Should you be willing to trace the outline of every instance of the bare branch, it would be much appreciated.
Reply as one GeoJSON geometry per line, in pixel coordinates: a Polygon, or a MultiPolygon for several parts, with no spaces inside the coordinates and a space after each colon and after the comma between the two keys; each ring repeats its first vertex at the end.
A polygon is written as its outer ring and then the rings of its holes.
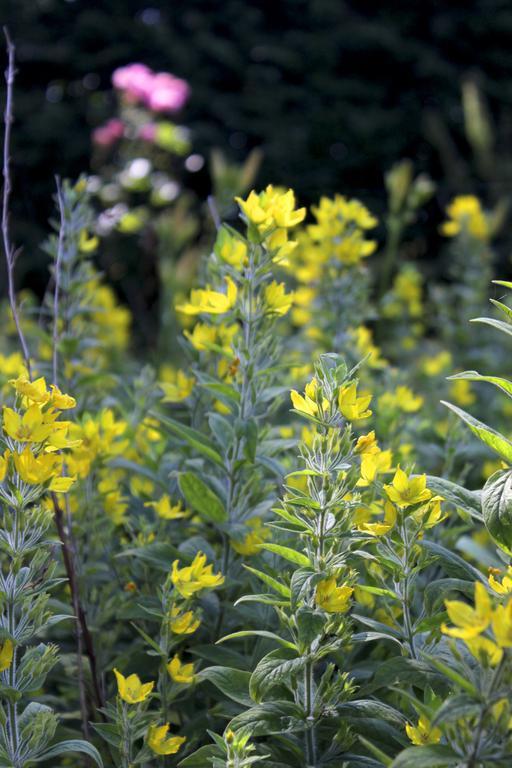
{"type": "Polygon", "coordinates": [[[58,353],[59,331],[59,307],[60,277],[62,257],[64,245],[65,233],[65,213],[61,182],[58,176],[56,178],[57,194],[60,216],[60,222],[58,242],[57,255],[54,267],[54,293],[53,316],[53,383],[58,387],[58,353]]]}
{"type": "Polygon", "coordinates": [[[15,75],[15,48],[8,31],[4,26],[4,34],[6,42],[8,58],[8,65],[5,73],[6,87],[6,99],[4,115],[3,175],[2,216],[2,221],[1,225],[3,245],[6,261],[8,289],[8,297],[11,311],[25,361],[29,378],[31,377],[30,357],[27,344],[20,323],[14,285],[14,269],[17,257],[19,251],[15,249],[11,242],[9,224],[9,206],[11,190],[10,159],[11,127],[13,120],[13,91],[15,75]]]}

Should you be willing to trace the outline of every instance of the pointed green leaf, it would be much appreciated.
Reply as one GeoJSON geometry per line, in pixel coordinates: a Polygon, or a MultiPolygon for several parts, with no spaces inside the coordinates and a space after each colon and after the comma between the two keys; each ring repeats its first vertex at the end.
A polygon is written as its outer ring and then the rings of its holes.
{"type": "Polygon", "coordinates": [[[225,522],[228,516],[223,503],[217,495],[205,482],[192,472],[185,472],[179,475],[178,482],[180,489],[188,504],[202,517],[206,520],[217,523],[225,522]]]}
{"type": "Polygon", "coordinates": [[[463,410],[445,401],[440,402],[451,410],[468,425],[470,429],[482,442],[501,456],[507,463],[512,463],[512,443],[506,438],[498,432],[478,420],[463,410]]]}

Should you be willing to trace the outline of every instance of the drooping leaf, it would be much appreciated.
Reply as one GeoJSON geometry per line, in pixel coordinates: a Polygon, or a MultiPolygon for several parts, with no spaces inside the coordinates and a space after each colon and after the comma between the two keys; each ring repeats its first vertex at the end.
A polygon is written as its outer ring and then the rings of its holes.
{"type": "Polygon", "coordinates": [[[217,666],[213,666],[202,670],[197,673],[197,681],[208,681],[211,683],[229,698],[245,707],[249,707],[253,705],[253,701],[249,694],[249,682],[252,676],[249,672],[233,668],[217,666]]]}
{"type": "Polygon", "coordinates": [[[99,768],[103,768],[103,764],[101,756],[97,749],[91,743],[78,739],[73,739],[60,742],[52,746],[46,750],[36,758],[31,758],[35,762],[42,762],[59,756],[63,754],[79,752],[84,754],[94,761],[99,768]]]}
{"type": "Polygon", "coordinates": [[[435,493],[441,496],[448,502],[465,511],[474,519],[482,522],[481,499],[481,492],[468,490],[455,483],[436,476],[427,476],[427,487],[435,493]]]}
{"type": "Polygon", "coordinates": [[[455,754],[450,746],[444,745],[427,745],[429,746],[411,747],[403,751],[391,764],[391,768],[447,768],[450,766],[457,766],[461,764],[461,757],[455,754]]]}
{"type": "Polygon", "coordinates": [[[467,424],[472,432],[487,446],[497,453],[508,463],[512,463],[512,443],[505,437],[490,427],[476,419],[465,411],[445,401],[440,402],[452,411],[467,424]]]}
{"type": "Polygon", "coordinates": [[[512,555],[512,470],[502,470],[495,473],[486,481],[482,494],[483,519],[488,530],[493,539],[508,555],[512,555]]]}
{"type": "Polygon", "coordinates": [[[227,521],[227,512],[223,503],[217,495],[203,480],[193,473],[189,471],[180,474],[178,482],[181,491],[186,501],[201,517],[210,522],[221,523],[227,521]]]}

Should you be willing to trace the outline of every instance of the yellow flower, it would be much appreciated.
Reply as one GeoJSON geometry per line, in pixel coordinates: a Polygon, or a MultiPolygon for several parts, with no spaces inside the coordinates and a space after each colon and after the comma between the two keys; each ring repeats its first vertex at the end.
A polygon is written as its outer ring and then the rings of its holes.
{"type": "MultiPolygon", "coordinates": [[[[373,523],[368,520],[363,520],[359,523],[357,516],[354,521],[358,530],[369,535],[378,537],[387,534],[395,525],[397,517],[397,513],[395,507],[387,501],[384,506],[384,516],[382,521],[373,523]]],[[[380,507],[376,506],[375,508],[375,512],[380,513],[381,511],[380,507]]],[[[372,506],[369,510],[370,514],[372,514],[372,506]]]]}
{"type": "Polygon", "coordinates": [[[206,314],[223,314],[227,312],[235,305],[238,293],[237,286],[229,276],[225,278],[227,288],[225,293],[208,289],[196,289],[191,291],[190,300],[184,304],[180,304],[175,307],[177,311],[187,315],[206,314]]]}
{"type": "Polygon", "coordinates": [[[161,726],[153,724],[149,726],[146,740],[148,745],[153,752],[158,755],[171,755],[177,753],[181,746],[186,741],[186,737],[172,736],[167,736],[170,726],[169,722],[161,726]]]}
{"type": "Polygon", "coordinates": [[[264,296],[266,307],[271,313],[279,315],[285,315],[289,310],[292,305],[294,297],[292,293],[286,293],[284,283],[278,283],[275,280],[264,288],[264,296]]]}
{"type": "Polygon", "coordinates": [[[191,565],[179,568],[179,561],[175,560],[172,565],[172,569],[171,580],[178,592],[185,598],[189,598],[195,593],[205,589],[212,589],[224,584],[224,577],[220,574],[214,574],[212,564],[206,566],[206,555],[198,551],[191,565]]]}
{"type": "Polygon", "coordinates": [[[183,401],[192,393],[195,382],[194,377],[189,377],[180,369],[179,369],[173,373],[173,381],[164,381],[158,383],[164,393],[164,397],[162,398],[162,402],[167,402],[174,403],[183,401]]]}
{"type": "Polygon", "coordinates": [[[9,458],[11,454],[7,448],[4,452],[3,456],[0,456],[0,482],[3,482],[7,474],[9,463],[9,458]]]}
{"type": "Polygon", "coordinates": [[[359,437],[356,443],[355,450],[356,453],[359,453],[364,456],[366,454],[376,454],[380,451],[377,440],[375,435],[375,431],[371,430],[373,431],[359,437]]]}
{"type": "Polygon", "coordinates": [[[215,343],[217,334],[217,331],[215,327],[202,323],[197,323],[192,330],[192,332],[185,330],[184,335],[195,349],[199,351],[204,351],[209,349],[211,345],[215,343]]]}
{"type": "Polygon", "coordinates": [[[51,386],[51,395],[50,399],[51,405],[60,410],[65,410],[72,409],[76,407],[76,400],[71,396],[67,394],[61,392],[59,388],[53,384],[51,386]]]}
{"type": "Polygon", "coordinates": [[[185,635],[192,634],[197,630],[201,623],[200,619],[196,617],[192,611],[186,611],[181,614],[178,606],[175,605],[172,607],[169,624],[172,632],[179,635],[185,635]]]}
{"type": "Polygon", "coordinates": [[[41,377],[32,382],[24,376],[20,376],[16,379],[12,379],[8,382],[15,388],[17,394],[24,398],[24,405],[27,406],[33,404],[43,405],[47,403],[50,398],[50,394],[47,389],[45,378],[41,377]]]}
{"type": "Polygon", "coordinates": [[[327,612],[332,613],[344,613],[349,609],[351,596],[354,590],[353,587],[346,585],[337,586],[335,577],[322,580],[317,584],[315,601],[318,606],[327,612]]]}
{"type": "Polygon", "coordinates": [[[214,252],[220,259],[236,269],[240,269],[247,263],[248,257],[247,245],[243,240],[233,234],[224,227],[219,230],[214,247],[214,252]]]}
{"type": "Polygon", "coordinates": [[[432,357],[426,357],[422,362],[422,371],[428,376],[436,376],[451,365],[452,357],[449,351],[442,351],[432,357]]]}
{"type": "Polygon", "coordinates": [[[386,366],[387,362],[381,355],[380,348],[373,343],[373,335],[371,330],[364,326],[359,326],[350,333],[354,340],[358,357],[363,358],[368,357],[367,365],[371,368],[379,369],[386,366]]]}
{"type": "Polygon", "coordinates": [[[57,492],[66,492],[71,486],[76,478],[72,477],[61,477],[60,473],[62,469],[62,459],[54,454],[50,453],[42,454],[35,456],[27,445],[21,454],[15,452],[12,454],[16,470],[22,481],[28,484],[35,485],[43,484],[51,479],[49,490],[57,492]]]}
{"type": "MultiPolygon", "coordinates": [[[[296,390],[292,390],[290,394],[294,409],[307,415],[317,416],[320,407],[317,401],[317,393],[319,389],[317,379],[313,378],[306,386],[304,396],[300,395],[296,390]]],[[[326,398],[322,397],[321,400],[321,407],[324,412],[329,408],[329,403],[326,398]]]]}
{"type": "Polygon", "coordinates": [[[261,551],[261,545],[270,535],[270,530],[263,525],[261,518],[255,517],[247,521],[247,525],[251,530],[246,534],[242,540],[231,540],[231,546],[238,554],[248,556],[254,555],[261,551]]]}
{"type": "Polygon", "coordinates": [[[500,574],[500,570],[492,568],[489,573],[488,582],[491,587],[497,594],[504,595],[512,593],[512,566],[508,566],[506,573],[502,576],[501,582],[496,579],[495,576],[500,574]]]}
{"type": "Polygon", "coordinates": [[[246,201],[239,197],[235,198],[242,212],[250,222],[256,226],[261,234],[272,228],[291,228],[302,222],[306,214],[306,208],[295,209],[295,193],[290,189],[286,192],[282,192],[269,184],[264,191],[259,193],[251,191],[246,201]]]}
{"type": "Polygon", "coordinates": [[[97,236],[89,236],[86,229],[81,229],[79,236],[79,250],[83,253],[90,253],[94,252],[97,248],[99,244],[99,240],[97,236]]]}
{"type": "Polygon", "coordinates": [[[389,499],[400,507],[404,508],[410,506],[429,500],[432,496],[431,491],[426,488],[426,474],[413,478],[408,477],[402,469],[398,466],[391,485],[384,485],[384,489],[389,499]]]}
{"type": "Polygon", "coordinates": [[[433,496],[427,503],[426,505],[420,507],[413,513],[412,517],[418,522],[422,522],[423,527],[427,529],[431,528],[443,521],[447,515],[442,512],[441,504],[444,499],[439,496],[433,496]]]}
{"type": "Polygon", "coordinates": [[[396,389],[396,401],[399,408],[403,411],[409,413],[416,412],[422,407],[424,400],[420,395],[415,395],[409,387],[405,386],[398,386],[396,389]]]}
{"type": "Polygon", "coordinates": [[[114,668],[114,673],[116,677],[118,690],[118,694],[122,700],[129,704],[133,704],[143,702],[151,693],[154,686],[154,682],[145,683],[143,684],[137,674],[132,674],[125,678],[118,670],[114,668]]]}
{"type": "Polygon", "coordinates": [[[485,637],[478,636],[473,638],[465,638],[464,642],[473,656],[478,660],[488,664],[489,666],[494,667],[498,665],[501,661],[503,656],[503,650],[491,640],[485,637]]]}
{"type": "Polygon", "coordinates": [[[436,727],[432,728],[430,721],[423,715],[421,715],[418,722],[417,726],[407,723],[406,726],[406,732],[408,737],[413,744],[417,746],[421,746],[431,744],[436,744],[440,742],[442,735],[442,733],[440,729],[436,727]]]}
{"type": "Polygon", "coordinates": [[[27,409],[23,416],[12,409],[4,406],[3,411],[3,424],[4,432],[11,438],[20,442],[43,443],[58,427],[53,423],[57,417],[57,414],[48,413],[44,414],[40,409],[38,405],[34,404],[27,409]]]}
{"type": "Polygon", "coordinates": [[[450,396],[458,406],[467,406],[472,404],[476,401],[476,396],[472,390],[470,382],[464,379],[456,379],[450,382],[450,396]]]}
{"type": "Polygon", "coordinates": [[[352,382],[351,384],[341,387],[339,391],[338,401],[340,412],[347,420],[352,421],[367,418],[372,415],[372,411],[368,409],[372,396],[366,394],[358,396],[356,383],[352,382]]]}
{"type": "Polygon", "coordinates": [[[466,196],[458,196],[453,199],[446,210],[449,219],[441,225],[441,233],[447,237],[452,237],[457,235],[466,230],[471,236],[478,240],[485,242],[490,238],[490,224],[488,219],[482,209],[480,201],[474,196],[468,195],[466,196]]]}
{"type": "Polygon", "coordinates": [[[509,600],[506,606],[500,605],[495,609],[492,619],[492,626],[495,638],[497,643],[500,648],[508,648],[512,647],[512,600],[509,600]]]}
{"type": "Polygon", "coordinates": [[[151,501],[144,504],[145,507],[150,507],[154,508],[160,518],[170,520],[180,519],[186,517],[190,514],[187,509],[183,509],[181,500],[175,504],[171,505],[170,497],[165,493],[158,501],[151,501]]]}
{"type": "Polygon", "coordinates": [[[14,648],[13,643],[11,639],[8,638],[1,642],[0,643],[0,672],[7,670],[11,665],[13,658],[14,648]]]}
{"type": "Polygon", "coordinates": [[[368,453],[363,453],[361,461],[361,478],[356,485],[361,486],[365,486],[372,482],[378,474],[387,472],[391,469],[392,459],[392,454],[391,450],[383,451],[378,448],[376,452],[368,453]]]}
{"type": "Polygon", "coordinates": [[[194,663],[182,664],[177,654],[168,663],[166,666],[168,673],[172,680],[181,684],[190,684],[194,682],[195,675],[194,670],[194,663]]]}
{"type": "Polygon", "coordinates": [[[492,615],[492,608],[490,598],[484,585],[480,582],[475,582],[475,607],[473,608],[465,602],[446,600],[445,605],[450,620],[456,627],[449,627],[445,624],[442,624],[441,629],[443,633],[456,638],[467,639],[471,639],[476,637],[486,630],[491,621],[492,615]]]}

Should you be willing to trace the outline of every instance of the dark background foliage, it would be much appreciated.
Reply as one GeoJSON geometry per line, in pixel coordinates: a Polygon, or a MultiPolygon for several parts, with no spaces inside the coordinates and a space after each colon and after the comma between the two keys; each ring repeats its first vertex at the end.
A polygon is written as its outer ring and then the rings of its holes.
{"type": "MultiPolygon", "coordinates": [[[[91,129],[112,113],[105,94],[114,67],[137,60],[186,78],[192,85],[192,96],[184,118],[193,130],[194,150],[206,154],[213,147],[222,147],[232,158],[243,159],[251,147],[261,146],[265,156],[258,182],[277,181],[295,187],[302,202],[310,202],[323,193],[339,191],[357,195],[378,210],[383,204],[383,172],[405,155],[413,159],[418,170],[428,171],[440,184],[435,206],[442,206],[453,192],[476,191],[490,204],[509,193],[511,177],[508,147],[512,146],[512,5],[506,0],[395,1],[283,0],[268,4],[255,0],[147,0],[3,0],[2,22],[8,24],[17,45],[18,68],[14,154],[15,188],[14,221],[18,239],[24,241],[29,272],[24,278],[33,283],[46,258],[37,245],[50,212],[54,173],[74,177],[89,166],[91,129]],[[460,84],[466,77],[476,80],[486,100],[494,125],[498,161],[484,169],[474,166],[464,134],[460,84]]],[[[202,197],[209,191],[206,171],[190,180],[202,197]]]]}

